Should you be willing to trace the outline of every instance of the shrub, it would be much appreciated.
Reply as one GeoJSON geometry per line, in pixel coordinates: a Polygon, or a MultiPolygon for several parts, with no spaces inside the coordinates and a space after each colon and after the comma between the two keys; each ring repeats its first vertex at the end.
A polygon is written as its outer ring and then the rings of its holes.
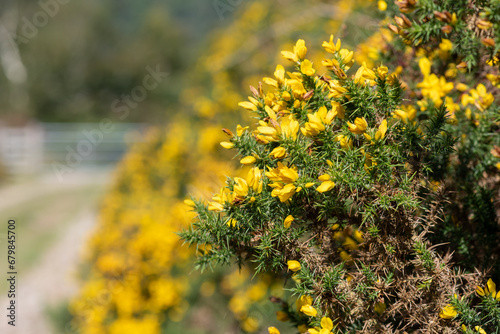
{"type": "MultiPolygon", "coordinates": [[[[360,58],[380,63],[375,68],[364,63],[354,72],[349,72],[355,56],[332,37],[322,45],[330,56],[322,61],[327,73],[307,59],[307,48],[303,39],[281,54],[295,66],[289,73],[279,64],[273,77],[262,79],[267,86],[250,87],[253,95],[239,105],[252,112],[258,122],[251,127],[238,127],[221,146],[237,150],[241,164],[252,166],[246,177],[231,177],[211,201],[196,200],[192,203],[197,216],[191,228],[180,234],[187,243],[204,247],[196,263],[202,268],[217,264],[237,263],[253,267],[257,273],[290,273],[295,285],[291,290],[296,298],[288,300],[273,299],[282,306],[281,312],[301,333],[358,332],[409,332],[450,333],[458,331],[498,333],[500,326],[500,301],[494,282],[499,280],[498,248],[499,224],[498,213],[500,138],[498,105],[494,103],[498,84],[498,6],[496,0],[473,3],[468,1],[444,2],[403,0],[391,5],[379,0],[379,8],[391,15],[398,14],[388,28],[397,35],[388,37],[385,28],[371,39],[382,41],[374,50],[362,45],[360,58]],[[487,273],[495,279],[482,284],[487,273]]],[[[278,329],[271,327],[269,333],[279,333],[278,329]]]]}

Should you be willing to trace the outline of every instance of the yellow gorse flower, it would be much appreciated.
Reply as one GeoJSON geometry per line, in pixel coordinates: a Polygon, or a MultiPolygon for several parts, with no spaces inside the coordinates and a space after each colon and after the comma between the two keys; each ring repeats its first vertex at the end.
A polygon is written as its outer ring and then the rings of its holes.
{"type": "Polygon", "coordinates": [[[380,140],[384,138],[387,130],[387,120],[384,119],[379,127],[377,133],[376,131],[375,138],[376,140],[380,140]]]}
{"type": "Polygon", "coordinates": [[[256,167],[255,167],[251,169],[250,170],[247,175],[246,181],[249,187],[256,193],[261,193],[262,191],[263,184],[262,179],[262,173],[260,169],[256,167]]]}
{"type": "Polygon", "coordinates": [[[323,181],[317,189],[316,187],[316,191],[322,193],[332,190],[335,186],[335,183],[329,179],[330,177],[328,176],[328,180],[322,180],[320,175],[319,180],[322,181],[323,181]]]}
{"type": "Polygon", "coordinates": [[[241,199],[248,195],[248,185],[245,179],[239,177],[235,177],[234,180],[235,181],[234,188],[234,192],[236,195],[236,197],[241,199]]]}
{"type": "Polygon", "coordinates": [[[283,66],[278,64],[274,73],[275,79],[274,79],[267,77],[263,78],[263,81],[267,84],[276,88],[278,88],[286,84],[285,74],[285,70],[283,66]]]}
{"type": "Polygon", "coordinates": [[[277,147],[272,150],[269,155],[277,159],[284,159],[282,158],[286,157],[286,150],[284,147],[280,146],[277,147]]]}
{"type": "Polygon", "coordinates": [[[301,73],[302,73],[308,76],[312,76],[314,75],[316,71],[315,70],[312,66],[312,62],[307,59],[305,59],[305,60],[301,62],[300,69],[301,67],[301,73]]]}
{"type": "Polygon", "coordinates": [[[365,118],[359,118],[359,117],[355,119],[354,123],[347,122],[347,124],[349,128],[350,131],[355,134],[361,134],[367,130],[368,124],[365,118]]]}
{"type": "Polygon", "coordinates": [[[336,137],[335,140],[339,142],[341,147],[344,149],[349,149],[353,147],[353,143],[351,139],[346,136],[342,135],[340,135],[336,137]]]}
{"type": "Polygon", "coordinates": [[[469,91],[470,95],[466,94],[462,95],[461,103],[465,107],[470,103],[475,105],[480,111],[484,111],[487,108],[494,102],[494,98],[492,94],[487,92],[486,87],[482,84],[478,84],[476,88],[469,91]]]}
{"type": "Polygon", "coordinates": [[[322,47],[329,53],[335,54],[336,52],[340,50],[341,46],[341,40],[339,39],[338,38],[335,44],[333,42],[333,35],[330,35],[330,37],[329,42],[324,41],[322,44],[322,47]]]}
{"type": "Polygon", "coordinates": [[[374,85],[375,83],[376,75],[374,71],[368,68],[365,62],[363,62],[362,66],[359,68],[355,75],[354,79],[355,83],[363,83],[366,81],[368,81],[370,85],[374,85]]]}
{"type": "Polygon", "coordinates": [[[268,330],[269,334],[280,334],[280,331],[275,327],[268,327],[268,330]]]}
{"type": "Polygon", "coordinates": [[[309,122],[306,122],[302,128],[301,127],[301,132],[306,136],[311,137],[315,136],[321,132],[325,130],[325,125],[330,125],[338,113],[339,107],[335,105],[329,112],[325,106],[322,106],[316,113],[307,115],[309,122]]]}
{"type": "Polygon", "coordinates": [[[294,221],[294,217],[291,215],[289,215],[285,218],[284,223],[285,228],[289,228],[290,227],[292,222],[294,221]]]}
{"type": "Polygon", "coordinates": [[[290,168],[284,165],[280,162],[278,162],[277,168],[272,169],[268,167],[269,171],[264,174],[274,183],[269,184],[270,187],[274,188],[271,194],[273,198],[274,197],[278,197],[281,202],[285,202],[291,198],[295,193],[301,190],[300,186],[297,188],[293,183],[298,179],[298,175],[297,168],[295,167],[290,168]]]}
{"type": "Polygon", "coordinates": [[[300,270],[301,270],[301,266],[299,262],[295,260],[291,260],[287,262],[288,269],[292,271],[292,272],[296,272],[300,270]]]}
{"type": "Polygon", "coordinates": [[[269,124],[260,120],[259,125],[260,125],[254,133],[259,141],[265,144],[272,142],[278,141],[280,138],[296,140],[299,127],[299,122],[291,115],[279,119],[280,123],[271,117],[269,124]]]}
{"type": "Polygon", "coordinates": [[[456,310],[451,304],[448,304],[440,311],[439,316],[444,319],[452,319],[458,315],[458,313],[456,310]]]}
{"type": "Polygon", "coordinates": [[[479,285],[476,289],[476,293],[481,296],[485,296],[490,295],[497,300],[500,301],[500,291],[497,292],[496,288],[496,284],[493,282],[491,278],[487,281],[487,282],[484,288],[479,287],[479,285]]]}
{"type": "Polygon", "coordinates": [[[309,305],[305,305],[301,307],[300,312],[301,312],[309,316],[314,317],[317,315],[317,311],[313,306],[309,305]]]}
{"type": "Polygon", "coordinates": [[[305,41],[301,39],[299,39],[294,47],[294,48],[293,52],[287,51],[282,51],[281,53],[284,58],[291,61],[296,62],[305,58],[307,51],[307,49],[305,45],[305,41]]]}
{"type": "Polygon", "coordinates": [[[441,106],[443,102],[442,98],[446,96],[454,87],[453,83],[446,81],[445,77],[442,76],[438,78],[435,74],[431,74],[431,66],[432,64],[429,59],[424,57],[419,60],[419,66],[424,78],[422,82],[417,84],[417,87],[422,89],[421,91],[423,96],[432,100],[437,107],[441,106]]]}
{"type": "Polygon", "coordinates": [[[252,164],[256,162],[256,158],[252,156],[247,156],[243,158],[240,161],[240,163],[244,165],[248,165],[252,164]]]}
{"type": "Polygon", "coordinates": [[[334,327],[333,325],[333,321],[328,317],[323,317],[320,322],[321,328],[318,327],[314,328],[309,328],[308,331],[311,334],[331,334],[334,327]]]}
{"type": "Polygon", "coordinates": [[[212,202],[208,202],[208,209],[211,211],[222,211],[224,208],[224,204],[231,203],[233,202],[234,198],[234,194],[230,190],[226,188],[222,188],[219,194],[218,194],[212,197],[213,201],[212,202]]]}

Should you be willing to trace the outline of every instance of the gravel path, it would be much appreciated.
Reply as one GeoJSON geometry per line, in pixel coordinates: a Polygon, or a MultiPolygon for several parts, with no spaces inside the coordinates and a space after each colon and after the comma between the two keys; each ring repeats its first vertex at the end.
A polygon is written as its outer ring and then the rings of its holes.
{"type": "MultiPolygon", "coordinates": [[[[89,201],[92,205],[85,204],[78,212],[73,212],[71,222],[65,222],[57,238],[40,256],[35,264],[25,272],[19,272],[17,277],[16,310],[16,327],[8,326],[7,309],[9,301],[4,293],[0,298],[0,334],[67,334],[55,331],[51,326],[47,313],[47,308],[56,307],[66,301],[78,291],[78,284],[76,275],[82,251],[86,241],[95,225],[97,197],[89,201]]],[[[48,191],[55,192],[74,187],[76,192],[81,185],[95,184],[104,189],[109,179],[109,171],[104,173],[81,173],[64,182],[58,183],[51,182],[51,175],[40,179],[29,185],[22,184],[16,185],[7,193],[14,194],[0,204],[0,212],[7,214],[9,206],[22,204],[26,200],[36,200],[37,196],[48,191]]],[[[6,271],[3,258],[0,273],[0,279],[6,281],[6,271]]],[[[0,198],[6,193],[6,188],[0,191],[0,198]]],[[[4,249],[5,245],[0,239],[0,246],[4,249]]],[[[0,255],[6,254],[4,250],[0,248],[0,255]]],[[[36,231],[35,225],[32,231],[36,231]]]]}

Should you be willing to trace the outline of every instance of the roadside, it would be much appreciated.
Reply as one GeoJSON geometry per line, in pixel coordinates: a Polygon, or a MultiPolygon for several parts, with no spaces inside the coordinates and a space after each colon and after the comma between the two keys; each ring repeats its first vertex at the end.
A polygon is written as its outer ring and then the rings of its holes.
{"type": "MultiPolygon", "coordinates": [[[[5,310],[0,313],[0,334],[60,334],[53,331],[47,318],[47,308],[55,307],[71,297],[77,290],[76,272],[80,261],[80,254],[94,225],[99,201],[108,187],[110,178],[110,170],[97,170],[79,171],[67,177],[63,182],[59,182],[55,176],[48,174],[27,182],[23,182],[0,189],[0,211],[5,220],[13,217],[16,221],[16,268],[17,272],[16,303],[16,327],[8,326],[7,309],[9,302],[7,295],[7,267],[6,256],[0,256],[0,309],[5,310]]],[[[7,254],[6,229],[0,232],[0,254],[7,254]]],[[[0,224],[4,228],[7,224],[0,224]]]]}

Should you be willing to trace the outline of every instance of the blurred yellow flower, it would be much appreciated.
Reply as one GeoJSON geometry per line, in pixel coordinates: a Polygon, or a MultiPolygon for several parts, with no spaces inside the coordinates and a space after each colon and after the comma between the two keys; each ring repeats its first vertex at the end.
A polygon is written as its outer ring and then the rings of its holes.
{"type": "Polygon", "coordinates": [[[280,334],[280,331],[275,327],[269,327],[268,330],[269,334],[280,334]]]}
{"type": "Polygon", "coordinates": [[[284,322],[288,321],[289,319],[288,315],[284,312],[282,311],[278,311],[277,310],[276,315],[277,320],[284,322]]]}
{"type": "Polygon", "coordinates": [[[226,142],[221,142],[220,144],[223,148],[228,149],[230,149],[234,147],[234,143],[229,142],[225,141],[226,142]]]}

